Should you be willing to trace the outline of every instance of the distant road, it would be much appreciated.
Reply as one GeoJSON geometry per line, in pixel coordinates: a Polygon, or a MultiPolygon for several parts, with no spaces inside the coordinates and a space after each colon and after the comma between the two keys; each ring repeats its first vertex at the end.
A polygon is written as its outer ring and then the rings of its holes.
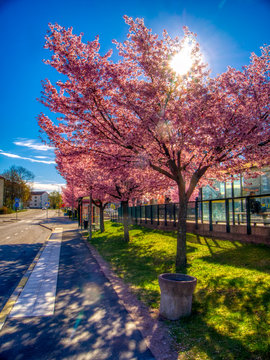
{"type": "MultiPolygon", "coordinates": [[[[24,220],[26,220],[38,218],[42,219],[46,217],[46,210],[36,209],[28,209],[24,211],[18,211],[17,214],[17,221],[24,220]]],[[[1,230],[1,226],[16,221],[16,213],[11,213],[13,214],[0,214],[0,228],[1,230]]],[[[51,216],[55,214],[57,210],[48,210],[48,212],[51,216]]]]}
{"type": "MultiPolygon", "coordinates": [[[[31,209],[23,212],[18,212],[18,219],[16,222],[16,214],[0,215],[0,312],[18,284],[27,269],[30,265],[44,242],[52,232],[38,224],[46,222],[47,210],[31,209]]],[[[56,216],[57,212],[54,210],[48,210],[48,217],[56,216]]]]}

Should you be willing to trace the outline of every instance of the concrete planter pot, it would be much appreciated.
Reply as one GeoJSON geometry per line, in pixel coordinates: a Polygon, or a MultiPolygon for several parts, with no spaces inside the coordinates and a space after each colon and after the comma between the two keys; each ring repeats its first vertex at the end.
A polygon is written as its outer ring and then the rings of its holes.
{"type": "Polygon", "coordinates": [[[159,284],[161,292],[160,311],[160,315],[165,318],[171,320],[176,320],[182,317],[188,316],[191,314],[192,302],[192,296],[196,286],[197,282],[196,278],[188,275],[176,273],[167,273],[159,275],[159,284]]]}

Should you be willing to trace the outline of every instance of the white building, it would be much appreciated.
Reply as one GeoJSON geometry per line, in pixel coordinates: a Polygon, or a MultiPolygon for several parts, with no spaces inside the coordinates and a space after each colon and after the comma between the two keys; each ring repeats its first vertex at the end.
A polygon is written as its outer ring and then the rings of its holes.
{"type": "Polygon", "coordinates": [[[29,203],[29,207],[32,208],[41,208],[45,207],[46,202],[50,201],[49,200],[49,194],[45,191],[33,191],[35,192],[31,192],[31,198],[29,203]]]}

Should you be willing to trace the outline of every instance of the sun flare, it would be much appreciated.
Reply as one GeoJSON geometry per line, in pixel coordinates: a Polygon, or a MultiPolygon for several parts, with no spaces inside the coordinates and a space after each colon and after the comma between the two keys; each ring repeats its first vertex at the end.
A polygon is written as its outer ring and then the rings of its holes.
{"type": "Polygon", "coordinates": [[[192,43],[188,42],[186,42],[180,52],[174,55],[170,63],[171,68],[179,75],[183,76],[184,75],[190,70],[193,64],[194,60],[192,55],[193,45],[192,43]]]}

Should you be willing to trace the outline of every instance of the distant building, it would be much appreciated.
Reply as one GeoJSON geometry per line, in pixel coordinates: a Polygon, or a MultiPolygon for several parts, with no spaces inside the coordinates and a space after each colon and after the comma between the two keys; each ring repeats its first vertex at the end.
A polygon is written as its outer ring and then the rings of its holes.
{"type": "Polygon", "coordinates": [[[29,203],[29,207],[32,208],[41,208],[45,207],[46,202],[50,201],[49,200],[49,194],[45,191],[34,191],[32,192],[31,193],[31,198],[29,203]]]}
{"type": "Polygon", "coordinates": [[[4,195],[4,179],[1,175],[0,177],[0,208],[3,207],[4,195]]]}

